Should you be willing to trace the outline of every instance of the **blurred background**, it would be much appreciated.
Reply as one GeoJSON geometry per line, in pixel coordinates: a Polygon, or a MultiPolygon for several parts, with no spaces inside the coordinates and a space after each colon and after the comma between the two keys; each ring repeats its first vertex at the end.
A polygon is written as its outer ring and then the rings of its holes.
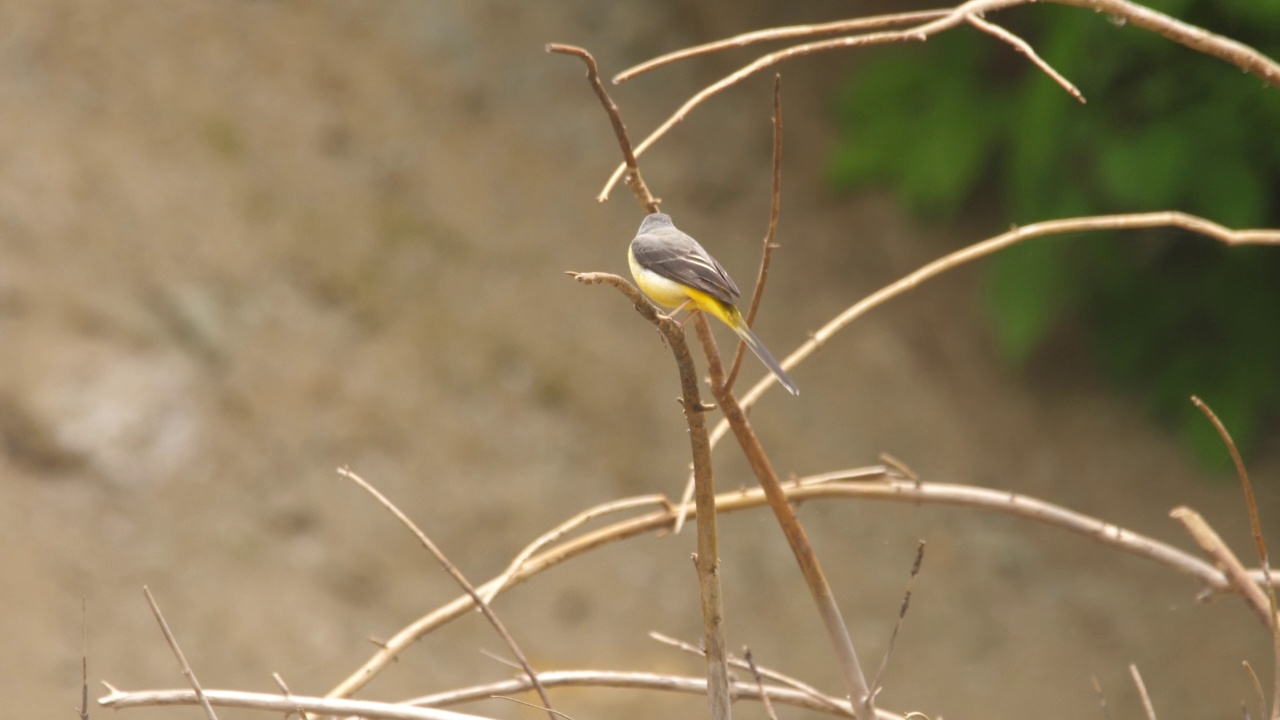
{"type": "MultiPolygon", "coordinates": [[[[363,663],[382,639],[459,592],[403,529],[334,470],[346,464],[391,496],[475,582],[493,576],[536,535],[585,507],[623,496],[681,492],[689,456],[669,351],[616,292],[574,284],[564,270],[625,272],[625,248],[643,214],[624,191],[603,205],[593,199],[619,157],[612,132],[575,59],[544,54],[545,42],[579,43],[595,53],[606,76],[662,52],[764,26],[842,18],[848,4],[513,2],[63,2],[0,4],[0,532],[0,694],[15,717],[68,717],[80,703],[81,598],[87,603],[89,676],[128,689],[185,685],[140,593],[150,586],[204,686],[273,692],[275,671],[299,694],[322,694],[363,663]]],[[[1077,295],[1006,295],[990,264],[958,270],[864,317],[793,374],[803,394],[771,393],[752,418],[782,476],[872,464],[887,450],[928,480],[979,484],[1038,496],[1189,548],[1167,510],[1191,504],[1247,557],[1247,519],[1236,479],[1107,369],[1077,295]],[[992,303],[1050,308],[1011,334],[992,303]]],[[[880,702],[945,718],[1099,716],[1095,676],[1117,718],[1141,713],[1126,667],[1139,664],[1159,712],[1228,719],[1255,700],[1241,660],[1268,676],[1267,637],[1238,600],[1196,604],[1193,581],[1061,532],[961,509],[828,502],[803,505],[801,515],[837,589],[865,666],[879,664],[919,538],[929,549],[880,702]]],[[[923,206],[882,171],[849,164],[860,148],[893,157],[888,133],[863,123],[879,107],[889,124],[951,116],[959,138],[931,155],[902,155],[898,167],[951,166],[948,149],[974,142],[977,115],[898,107],[864,84],[880,54],[904,64],[935,44],[814,57],[784,66],[786,157],[780,244],[756,331],[781,358],[844,307],[937,256],[1038,216],[1011,202],[995,163],[1008,150],[980,143],[974,169],[923,206]]],[[[494,603],[536,668],[610,668],[700,674],[703,664],[647,640],[648,629],[695,640],[700,633],[691,533],[616,544],[540,576],[494,603]]],[[[708,102],[642,158],[646,178],[668,212],[749,287],[769,213],[771,76],[764,74],[708,102]]],[[[840,693],[829,650],[784,540],[760,511],[724,518],[722,544],[729,646],[750,645],[759,662],[840,693]]],[[[387,701],[512,675],[480,651],[504,649],[479,616],[468,616],[421,642],[360,695],[387,701]]],[[[1025,82],[1069,122],[1101,123],[1128,94],[1073,76],[1091,102],[1084,108],[989,38],[972,37],[991,56],[965,67],[942,56],[948,82],[1010,90],[1025,82]]],[[[634,137],[646,133],[693,92],[754,57],[741,52],[671,67],[613,90],[634,137]]],[[[561,690],[551,697],[574,718],[701,716],[704,700],[620,691],[561,690]]],[[[1272,488],[1280,453],[1264,402],[1249,443],[1265,525],[1280,523],[1272,488]]],[[[719,488],[755,484],[729,441],[716,451],[719,488]]],[[[1257,337],[1276,338],[1274,295],[1248,297],[1257,337]]],[[[535,717],[530,708],[494,702],[467,709],[502,717],[535,717]]],[[[1261,222],[1276,223],[1272,176],[1262,175],[1261,222]]],[[[1108,42],[1159,45],[1078,10],[1113,34],[1108,42]]],[[[130,710],[141,717],[200,717],[199,709],[130,710]]],[[[1260,370],[1245,383],[1266,398],[1277,377],[1260,370]]],[[[1218,303],[1210,288],[1181,285],[1191,303],[1218,303]]],[[[1275,111],[1276,95],[1249,77],[1259,107],[1275,111]]],[[[1159,54],[1125,71],[1162,77],[1159,54]]],[[[1216,398],[1189,375],[1175,393],[1216,398]]],[[[1217,62],[1213,82],[1240,79],[1240,71],[1217,62]]],[[[1255,129],[1265,114],[1219,121],[1255,129]]],[[[1035,210],[1053,218],[1076,205],[1035,210]]],[[[743,379],[763,374],[749,358],[743,379]]]]}

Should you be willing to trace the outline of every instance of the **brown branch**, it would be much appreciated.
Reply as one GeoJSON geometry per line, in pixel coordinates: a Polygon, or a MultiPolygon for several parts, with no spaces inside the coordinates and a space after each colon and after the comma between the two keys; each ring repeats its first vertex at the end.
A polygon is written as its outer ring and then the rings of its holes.
{"type": "Polygon", "coordinates": [[[1111,716],[1105,694],[1100,683],[1095,676],[1091,676],[1091,681],[1098,699],[1104,720],[1111,720],[1111,716]]]}
{"type": "MultiPolygon", "coordinates": [[[[1212,423],[1229,451],[1235,465],[1245,498],[1252,532],[1261,567],[1264,574],[1271,617],[1280,617],[1275,589],[1271,582],[1271,572],[1267,550],[1262,533],[1256,500],[1245,464],[1229,432],[1213,410],[1198,397],[1192,396],[1191,401],[1212,423]]],[[[1273,659],[1273,694],[1271,719],[1275,720],[1280,717],[1280,623],[1272,623],[1271,628],[1273,659]]]]}
{"type": "Polygon", "coordinates": [[[881,682],[893,652],[899,632],[908,612],[915,581],[920,570],[924,556],[925,540],[918,540],[917,551],[910,573],[904,597],[880,666],[871,685],[873,695],[879,693],[882,688],[881,682]]]}
{"type": "MultiPolygon", "coordinates": [[[[837,700],[821,692],[815,688],[795,678],[765,667],[757,666],[756,670],[763,676],[777,683],[794,689],[803,693],[828,708],[834,714],[853,716],[847,702],[837,700]]],[[[651,630],[648,636],[659,642],[700,657],[704,655],[702,648],[651,630]]],[[[728,659],[731,666],[744,670],[751,670],[745,659],[737,658],[731,654],[728,659]]]]}
{"type": "MultiPolygon", "coordinates": [[[[697,107],[711,97],[766,68],[791,59],[828,51],[895,42],[921,41],[968,21],[969,17],[1024,4],[1032,4],[1038,0],[970,0],[938,15],[926,15],[927,21],[904,29],[864,33],[798,44],[762,56],[708,86],[694,95],[635,147],[635,155],[640,155],[697,107]]],[[[1126,0],[1044,0],[1049,2],[1086,8],[1106,13],[1202,53],[1219,58],[1259,77],[1273,87],[1280,88],[1280,64],[1253,48],[1126,0]]],[[[776,28],[769,31],[776,37],[801,37],[828,34],[811,28],[822,26],[800,26],[796,28],[776,28]]],[[[864,19],[870,27],[885,27],[923,18],[896,14],[864,19]]],[[[617,167],[598,196],[605,199],[626,170],[624,165],[617,167]]],[[[691,49],[685,57],[735,46],[731,40],[709,46],[710,50],[691,49]]],[[[634,71],[627,71],[626,76],[634,75],[634,71]]]]}
{"type": "Polygon", "coordinates": [[[860,720],[872,720],[875,716],[874,701],[845,623],[817,556],[783,489],[774,469],[747,418],[732,392],[725,387],[723,369],[705,313],[698,312],[695,318],[696,328],[707,358],[712,391],[763,491],[803,575],[840,667],[855,715],[860,720]]]}
{"type": "Polygon", "coordinates": [[[787,26],[765,29],[742,34],[726,39],[675,51],[632,67],[614,76],[613,83],[619,84],[662,66],[695,57],[747,46],[755,43],[803,37],[816,37],[885,27],[932,19],[948,14],[949,10],[927,10],[838,21],[821,24],[787,26]]]}
{"type": "Polygon", "coordinates": [[[143,591],[147,601],[170,647],[179,663],[182,673],[187,680],[193,691],[195,700],[204,710],[209,720],[217,720],[217,716],[203,690],[193,670],[186,659],[177,642],[176,638],[167,623],[158,605],[148,587],[144,585],[143,591]]]}
{"type": "Polygon", "coordinates": [[[87,655],[87,614],[86,599],[82,595],[82,685],[81,702],[78,714],[80,720],[89,720],[88,707],[87,655]]]}
{"type": "MultiPolygon", "coordinates": [[[[1229,246],[1261,244],[1280,244],[1280,230],[1270,229],[1233,230],[1201,217],[1175,211],[1080,217],[1040,222],[1020,227],[961,249],[929,263],[900,279],[885,286],[851,306],[827,323],[781,362],[782,367],[789,370],[815,353],[837,333],[863,314],[895,297],[905,294],[925,282],[946,272],[1024,241],[1045,236],[1108,230],[1131,230],[1161,228],[1178,228],[1217,240],[1229,246]]],[[[743,395],[740,401],[744,408],[751,408],[775,381],[770,373],[743,395]]],[[[730,430],[727,421],[722,419],[711,432],[712,447],[730,430]]]]}
{"type": "Polygon", "coordinates": [[[549,714],[550,720],[559,720],[553,710],[550,698],[518,644],[505,626],[464,575],[414,522],[383,494],[369,483],[348,468],[339,468],[338,473],[363,489],[403,524],[436,559],[442,567],[463,590],[502,639],[532,683],[549,714]]]}
{"type": "Polygon", "coordinates": [[[777,715],[765,686],[763,677],[758,667],[755,662],[753,655],[749,647],[744,647],[743,653],[743,657],[749,667],[753,679],[758,689],[758,694],[766,712],[767,717],[771,720],[779,720],[777,715]]]}
{"type": "Polygon", "coordinates": [[[1146,714],[1147,720],[1158,720],[1149,694],[1136,664],[1130,663],[1128,667],[1132,678],[1141,700],[1146,714]]]}
{"type": "Polygon", "coordinates": [[[643,317],[655,325],[662,334],[676,359],[682,387],[682,402],[689,431],[695,479],[695,506],[697,510],[697,549],[695,561],[699,582],[708,670],[708,701],[712,720],[727,720],[731,714],[723,608],[719,570],[720,566],[716,524],[716,500],[706,419],[707,408],[701,401],[696,370],[681,326],[664,315],[659,315],[635,286],[618,276],[601,273],[571,274],[575,279],[586,284],[604,283],[613,285],[629,298],[643,317]]]}
{"type": "MultiPolygon", "coordinates": [[[[220,690],[207,690],[213,704],[223,707],[236,707],[290,713],[302,708],[313,713],[334,717],[386,718],[390,720],[489,720],[484,717],[439,708],[530,690],[529,678],[511,678],[503,681],[451,690],[396,703],[351,700],[220,690]]],[[[540,678],[546,687],[598,687],[662,691],[701,695],[707,691],[705,678],[651,673],[596,670],[561,670],[540,673],[540,678]]],[[[110,693],[99,700],[100,704],[117,710],[140,707],[191,705],[198,701],[190,690],[159,690],[121,691],[108,685],[110,693]]],[[[839,717],[853,717],[851,712],[836,698],[824,694],[817,698],[796,689],[766,684],[764,688],[768,698],[775,702],[839,717]]],[[[732,696],[738,699],[761,700],[759,689],[754,683],[733,682],[732,696]]],[[[878,720],[903,720],[903,716],[880,710],[878,720]]]]}
{"type": "Polygon", "coordinates": [[[1108,14],[1136,27],[1148,30],[1203,54],[1220,59],[1258,77],[1272,87],[1280,89],[1280,64],[1256,49],[1232,39],[1208,31],[1142,5],[1124,0],[1048,0],[1055,3],[1086,8],[1108,14]]]}
{"type": "MultiPolygon", "coordinates": [[[[422,708],[382,702],[222,690],[208,690],[204,694],[208,702],[220,707],[243,708],[290,713],[302,710],[330,717],[355,717],[391,720],[492,720],[488,717],[432,708],[422,708]]],[[[187,705],[199,704],[200,700],[192,690],[177,690],[122,691],[104,682],[110,693],[98,700],[99,705],[117,710],[138,707],[187,705]]]]}
{"type": "Polygon", "coordinates": [[[603,516],[634,508],[653,505],[668,509],[672,507],[670,502],[664,495],[648,495],[618,500],[593,507],[567,520],[541,536],[521,551],[508,566],[508,568],[492,582],[485,586],[489,589],[479,594],[487,602],[491,602],[501,589],[505,587],[518,573],[526,561],[534,554],[553,542],[562,538],[588,522],[603,516]]]}
{"type": "MultiPolygon", "coordinates": [[[[593,56],[583,48],[563,44],[551,43],[546,46],[547,52],[571,55],[581,58],[587,66],[588,80],[609,117],[624,159],[623,166],[627,171],[626,183],[642,206],[650,213],[658,212],[659,201],[653,197],[643,180],[638,167],[637,159],[619,110],[609,95],[600,78],[597,64],[593,56]]],[[[603,193],[596,198],[600,202],[607,200],[607,194],[603,193]]]]}
{"type": "Polygon", "coordinates": [[[1180,506],[1170,512],[1170,516],[1181,523],[1195,542],[1218,566],[1228,579],[1234,589],[1239,592],[1266,626],[1270,629],[1275,625],[1275,619],[1267,595],[1253,579],[1231,550],[1199,513],[1188,507],[1180,506]]]}
{"type": "MultiPolygon", "coordinates": [[[[843,470],[804,478],[781,488],[791,502],[825,499],[853,499],[958,506],[1007,515],[1055,527],[1161,565],[1196,580],[1210,593],[1229,593],[1236,589],[1220,570],[1204,560],[1171,545],[1102,520],[1029,496],[973,486],[894,479],[886,475],[884,467],[877,467],[843,470]]],[[[516,574],[500,582],[492,579],[478,588],[478,592],[499,594],[549,569],[600,547],[649,533],[670,531],[680,510],[672,507],[617,522],[565,541],[529,557],[516,574]]],[[[439,627],[466,614],[475,605],[469,596],[463,595],[421,617],[396,633],[360,668],[330,692],[329,697],[345,697],[359,690],[408,647],[439,627]]],[[[716,513],[723,514],[757,508],[767,503],[762,488],[725,492],[716,497],[716,513]]],[[[1256,584],[1264,581],[1261,570],[1249,570],[1249,579],[1256,584]]]]}
{"type": "Polygon", "coordinates": [[[1086,100],[1077,87],[1040,57],[1026,41],[1004,28],[988,21],[976,14],[970,14],[964,19],[976,28],[997,38],[1007,43],[1039,68],[1082,104],[1086,104],[1086,100]]]}
{"type": "MultiPolygon", "coordinates": [[[[277,672],[273,672],[271,676],[286,698],[292,697],[292,692],[281,675],[277,672]]],[[[289,712],[297,714],[301,720],[311,720],[310,714],[300,707],[297,707],[289,712]]]]}
{"type": "MultiPolygon", "coordinates": [[[[781,75],[776,73],[773,96],[773,151],[770,219],[763,243],[760,265],[754,291],[745,318],[748,327],[753,327],[768,278],[771,259],[774,250],[779,246],[775,245],[780,208],[781,178],[783,137],[782,130],[781,75]]],[[[745,343],[740,340],[725,383],[726,389],[732,390],[742,363],[746,348],[745,343]]]]}

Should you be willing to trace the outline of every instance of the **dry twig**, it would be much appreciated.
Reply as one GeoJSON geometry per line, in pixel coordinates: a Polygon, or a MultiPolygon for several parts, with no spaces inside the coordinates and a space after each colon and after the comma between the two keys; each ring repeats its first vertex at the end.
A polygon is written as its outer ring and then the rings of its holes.
{"type": "MultiPolygon", "coordinates": [[[[945,11],[888,15],[849,21],[854,29],[884,28],[921,21],[913,26],[895,30],[882,30],[802,43],[763,55],[696,93],[634,148],[635,155],[640,155],[707,99],[764,69],[791,59],[828,51],[896,42],[920,42],[990,12],[1033,3],[1037,0],[969,0],[945,11]]],[[[1051,2],[1091,9],[1108,15],[1234,65],[1261,78],[1274,87],[1280,88],[1280,64],[1251,47],[1126,0],[1046,0],[1051,2]]],[[[839,32],[830,24],[773,29],[672,54],[626,71],[618,76],[622,79],[667,62],[767,39],[813,37],[839,32]]],[[[606,199],[627,168],[621,164],[609,178],[598,197],[606,199]]],[[[1059,74],[1050,72],[1051,77],[1062,85],[1059,74]]],[[[1049,69],[1046,64],[1036,63],[1042,69],[1049,69]]]]}
{"type": "MultiPolygon", "coordinates": [[[[1162,228],[1176,228],[1217,240],[1229,246],[1263,244],[1280,244],[1280,230],[1268,229],[1233,230],[1201,217],[1174,211],[1093,216],[1044,221],[1016,228],[961,249],[929,263],[900,279],[885,286],[849,307],[827,323],[781,362],[782,368],[790,370],[818,351],[837,333],[863,314],[895,297],[905,294],[927,281],[956,268],[1027,240],[1046,236],[1109,230],[1132,230],[1162,228]]],[[[774,382],[772,374],[763,378],[739,400],[744,409],[752,407],[774,382]]],[[[723,418],[711,432],[712,447],[729,431],[729,423],[723,418]]]]}
{"type": "Polygon", "coordinates": [[[882,688],[881,682],[896,643],[896,639],[907,614],[915,581],[920,571],[924,555],[925,544],[924,540],[918,540],[917,551],[910,573],[906,591],[885,652],[881,664],[871,685],[873,695],[877,694],[882,688]]]}
{"type": "MultiPolygon", "coordinates": [[[[851,716],[852,712],[847,703],[825,694],[810,685],[790,676],[763,666],[756,666],[756,671],[766,678],[781,685],[791,688],[809,696],[812,700],[827,708],[830,713],[851,716]]],[[[705,655],[702,648],[655,631],[650,631],[649,635],[652,639],[690,654],[701,657],[705,655]]],[[[752,669],[744,659],[729,655],[729,664],[737,669],[748,670],[752,669]]]]}
{"type": "Polygon", "coordinates": [[[1228,579],[1235,590],[1239,592],[1266,626],[1270,629],[1275,625],[1275,619],[1266,593],[1250,577],[1248,572],[1228,546],[1197,511],[1181,505],[1170,512],[1170,516],[1181,523],[1195,542],[1211,557],[1228,579]]]}
{"type": "Polygon", "coordinates": [[[337,470],[340,475],[350,480],[368,493],[404,525],[433,556],[442,567],[465,592],[502,639],[532,683],[549,714],[550,720],[556,720],[549,697],[523,652],[505,626],[463,574],[414,522],[383,494],[354,472],[344,467],[337,470]]]}
{"type": "Polygon", "coordinates": [[[756,664],[752,653],[749,647],[744,647],[743,653],[743,657],[749,667],[750,671],[758,689],[758,693],[767,715],[770,720],[779,720],[777,715],[765,686],[762,674],[756,664]]]}
{"type": "Polygon", "coordinates": [[[1147,720],[1157,720],[1153,705],[1147,689],[1136,664],[1130,663],[1128,668],[1145,710],[1147,720]]]}
{"type": "MultiPolygon", "coordinates": [[[[353,716],[383,720],[492,720],[487,717],[432,708],[415,707],[402,704],[344,699],[220,690],[210,690],[203,693],[205,700],[220,707],[245,708],[286,713],[296,712],[300,709],[328,717],[344,717],[353,716]]],[[[98,700],[99,705],[117,710],[138,707],[193,705],[202,702],[192,690],[175,690],[121,691],[105,683],[109,693],[98,700]]]]}
{"type": "Polygon", "coordinates": [[[1004,28],[988,21],[976,14],[970,14],[964,19],[976,28],[993,36],[1009,44],[1018,52],[1027,58],[1082,104],[1085,104],[1086,100],[1077,87],[1041,58],[1026,41],[1004,28]]]}
{"type": "MultiPolygon", "coordinates": [[[[545,46],[548,52],[573,55],[582,59],[587,66],[588,80],[609,117],[624,158],[623,166],[626,170],[625,184],[630,188],[642,206],[650,213],[658,212],[659,201],[652,196],[640,173],[635,153],[617,105],[612,100],[600,79],[597,64],[593,56],[583,48],[567,45],[552,43],[545,46]]],[[[603,202],[608,198],[603,192],[596,200],[603,202]]]]}
{"type": "MultiPolygon", "coordinates": [[[[882,467],[843,470],[806,477],[783,486],[783,491],[792,502],[826,499],[855,499],[958,506],[999,513],[1052,526],[1107,545],[1181,573],[1200,583],[1210,593],[1236,592],[1236,587],[1213,565],[1174,546],[1065,507],[1025,495],[972,486],[887,477],[882,467]]],[[[544,571],[590,551],[643,534],[671,530],[679,509],[672,507],[619,521],[577,537],[569,538],[528,558],[515,575],[500,583],[494,579],[477,588],[480,593],[499,586],[504,591],[544,571]]],[[[461,595],[401,629],[361,667],[329,693],[329,697],[345,697],[359,690],[409,646],[435,629],[463,615],[475,605],[469,596],[461,595]]],[[[717,514],[731,513],[760,507],[767,503],[761,487],[724,492],[716,497],[717,514]]],[[[1264,582],[1261,570],[1250,570],[1247,576],[1254,584],[1264,582]]]]}
{"type": "Polygon", "coordinates": [[[697,511],[697,550],[695,561],[699,581],[708,669],[708,702],[713,720],[727,720],[731,714],[725,633],[719,569],[720,565],[716,524],[716,500],[706,420],[706,408],[701,401],[696,370],[684,336],[683,328],[668,317],[659,314],[632,284],[617,276],[600,273],[579,274],[571,273],[579,282],[586,284],[604,283],[613,285],[629,298],[643,317],[656,326],[666,340],[675,358],[681,381],[683,407],[689,431],[695,480],[695,507],[697,511]]]}
{"type": "Polygon", "coordinates": [[[874,700],[844,620],[816,554],[760,442],[732,391],[725,387],[723,369],[705,313],[698,312],[695,318],[696,328],[707,358],[712,391],[763,491],[802,573],[839,665],[855,716],[860,720],[872,720],[875,716],[874,700]]]}
{"type": "Polygon", "coordinates": [[[217,717],[199,682],[181,650],[173,634],[148,587],[143,585],[144,595],[167,641],[180,665],[183,674],[192,688],[196,699],[203,709],[210,720],[217,720],[217,717]]]}
{"type": "MultiPolygon", "coordinates": [[[[1240,480],[1249,515],[1252,533],[1265,581],[1269,603],[1269,618],[1280,618],[1280,611],[1277,607],[1277,595],[1272,581],[1268,553],[1262,533],[1256,500],[1245,464],[1228,430],[1209,406],[1196,396],[1191,396],[1191,402],[1202,411],[1214,426],[1230,453],[1240,480]]],[[[1271,622],[1271,630],[1273,658],[1273,697],[1271,715],[1272,720],[1280,720],[1280,622],[1271,622]]]]}

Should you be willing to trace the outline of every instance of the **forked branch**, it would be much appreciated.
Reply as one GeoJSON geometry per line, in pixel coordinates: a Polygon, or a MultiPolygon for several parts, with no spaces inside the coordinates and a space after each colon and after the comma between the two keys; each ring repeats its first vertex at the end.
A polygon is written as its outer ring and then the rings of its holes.
{"type": "MultiPolygon", "coordinates": [[[[847,21],[847,25],[832,23],[769,29],[667,55],[623,72],[614,81],[621,81],[664,64],[700,55],[769,40],[819,37],[842,32],[855,33],[839,37],[800,43],[761,56],[696,93],[635,147],[635,155],[640,155],[707,99],[757,73],[787,60],[829,51],[900,42],[920,42],[965,23],[973,24],[988,33],[997,26],[981,24],[984,14],[1022,5],[1049,2],[1091,9],[1152,32],[1197,51],[1220,59],[1257,76],[1273,87],[1280,88],[1280,64],[1252,47],[1192,25],[1128,0],[970,0],[948,10],[894,14],[847,21]]],[[[1031,48],[1001,28],[992,33],[1015,46],[1070,93],[1075,87],[1031,52],[1031,48]]],[[[621,164],[610,177],[598,197],[606,199],[627,168],[621,164]]]]}

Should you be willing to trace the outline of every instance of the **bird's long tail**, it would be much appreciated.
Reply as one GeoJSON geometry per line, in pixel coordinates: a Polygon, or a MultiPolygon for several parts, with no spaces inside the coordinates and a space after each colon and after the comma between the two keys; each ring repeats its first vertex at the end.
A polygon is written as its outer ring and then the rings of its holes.
{"type": "Polygon", "coordinates": [[[783,387],[793,395],[799,395],[798,388],[754,332],[749,327],[735,306],[729,306],[726,313],[731,321],[727,323],[761,361],[775,376],[783,387]]]}

